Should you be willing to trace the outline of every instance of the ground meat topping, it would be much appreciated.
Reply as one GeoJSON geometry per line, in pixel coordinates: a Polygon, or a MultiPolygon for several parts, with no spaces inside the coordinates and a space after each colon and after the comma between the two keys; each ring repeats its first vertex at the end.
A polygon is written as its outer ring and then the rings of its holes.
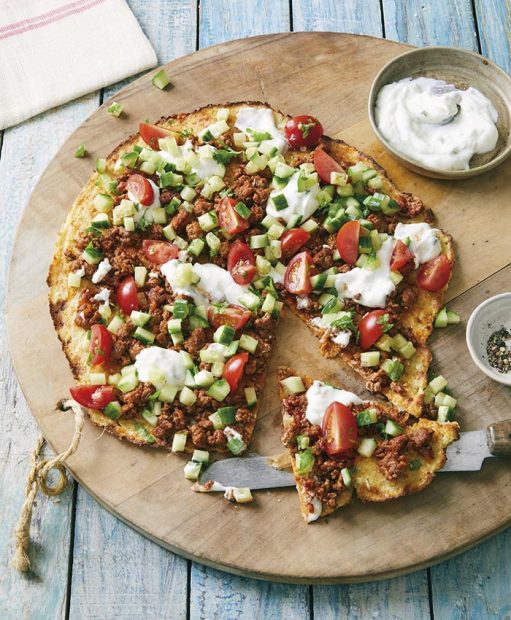
{"type": "Polygon", "coordinates": [[[401,476],[407,470],[408,462],[408,458],[402,454],[408,443],[408,437],[404,434],[392,439],[381,442],[376,449],[374,453],[375,458],[379,459],[378,466],[382,474],[389,480],[395,480],[401,476]]]}

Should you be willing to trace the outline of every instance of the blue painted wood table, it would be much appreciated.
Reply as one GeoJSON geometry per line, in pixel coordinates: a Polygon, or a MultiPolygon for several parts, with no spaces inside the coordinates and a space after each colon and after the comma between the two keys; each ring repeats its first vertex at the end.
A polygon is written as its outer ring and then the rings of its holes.
{"type": "MultiPolygon", "coordinates": [[[[6,351],[5,324],[0,322],[1,401],[0,486],[0,618],[10,618],[217,618],[370,618],[511,618],[511,535],[508,531],[450,561],[416,573],[386,581],[361,585],[323,586],[297,586],[261,582],[229,575],[185,560],[158,547],[111,516],[77,485],[71,485],[56,499],[38,498],[34,514],[32,572],[26,577],[6,568],[13,550],[12,533],[23,499],[23,483],[38,430],[20,391],[6,351]]],[[[266,33],[310,30],[347,32],[388,38],[416,45],[454,45],[481,52],[510,71],[511,2],[505,0],[260,0],[130,0],[130,5],[163,63],[200,48],[232,39],[266,33]]],[[[6,276],[16,224],[35,182],[63,141],[100,103],[122,87],[122,83],[87,96],[3,132],[0,138],[0,190],[3,225],[0,229],[0,294],[4,300],[6,276]]]]}

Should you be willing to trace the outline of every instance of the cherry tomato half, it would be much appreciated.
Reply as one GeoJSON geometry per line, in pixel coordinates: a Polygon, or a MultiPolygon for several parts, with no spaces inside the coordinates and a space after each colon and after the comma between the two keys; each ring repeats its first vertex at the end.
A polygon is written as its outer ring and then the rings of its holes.
{"type": "Polygon", "coordinates": [[[443,254],[422,265],[417,274],[417,282],[421,288],[433,292],[435,292],[443,288],[448,282],[450,278],[452,270],[452,265],[448,258],[443,254]]]}
{"type": "Polygon", "coordinates": [[[227,264],[228,270],[231,276],[236,283],[242,285],[249,284],[253,279],[256,272],[256,260],[252,251],[248,245],[240,240],[236,240],[230,249],[227,264]]]}
{"type": "Polygon", "coordinates": [[[222,308],[218,308],[214,306],[209,306],[208,311],[208,320],[211,325],[216,328],[220,327],[222,325],[227,325],[234,328],[236,330],[241,329],[247,322],[251,318],[252,314],[249,310],[243,307],[232,304],[222,308]]]}
{"type": "Polygon", "coordinates": [[[358,428],[355,416],[349,408],[338,402],[333,402],[328,407],[323,418],[322,427],[322,433],[326,441],[325,449],[328,454],[332,456],[337,456],[353,448],[357,442],[358,434],[358,428]]]}
{"type": "Polygon", "coordinates": [[[112,401],[116,399],[116,387],[109,385],[80,385],[70,388],[70,392],[73,399],[81,405],[85,407],[97,409],[103,409],[112,401]]]}
{"type": "Polygon", "coordinates": [[[123,313],[127,316],[129,316],[133,310],[138,310],[138,302],[137,287],[133,276],[127,276],[120,284],[117,290],[116,296],[116,300],[123,313]]]}
{"type": "Polygon", "coordinates": [[[284,130],[284,134],[287,141],[292,148],[297,149],[303,147],[310,148],[317,144],[321,138],[324,132],[321,123],[314,117],[307,115],[302,115],[294,117],[286,123],[284,130]]]}
{"type": "Polygon", "coordinates": [[[110,360],[113,344],[112,335],[103,324],[94,324],[91,329],[90,352],[92,357],[90,363],[93,366],[104,364],[110,360]]]}
{"type": "Polygon", "coordinates": [[[313,160],[314,166],[321,180],[325,183],[329,184],[330,182],[332,172],[343,172],[343,168],[329,155],[322,148],[318,148],[314,151],[313,160]]]}
{"type": "Polygon", "coordinates": [[[147,259],[152,263],[160,265],[174,258],[177,258],[179,253],[179,248],[169,242],[153,240],[143,240],[143,251],[147,259]]]}
{"type": "Polygon", "coordinates": [[[228,382],[232,392],[235,392],[242,377],[245,366],[248,360],[249,355],[248,352],[242,352],[230,358],[225,364],[222,377],[228,382]]]}
{"type": "Polygon", "coordinates": [[[139,174],[132,174],[128,179],[126,185],[127,191],[134,196],[137,201],[142,205],[147,206],[152,204],[154,199],[154,191],[152,186],[148,179],[139,174]]]}
{"type": "Polygon", "coordinates": [[[241,216],[234,208],[237,201],[230,197],[225,197],[222,201],[219,208],[218,216],[220,227],[225,229],[228,234],[235,234],[246,230],[250,227],[248,221],[241,217],[241,216]]]}
{"type": "Polygon", "coordinates": [[[384,310],[374,310],[364,315],[360,320],[358,324],[358,328],[360,332],[360,339],[359,343],[362,350],[367,350],[383,335],[385,327],[385,320],[381,318],[388,313],[384,310]]]}
{"type": "Polygon", "coordinates": [[[391,259],[391,270],[396,271],[400,271],[411,262],[413,268],[413,254],[407,245],[398,239],[394,247],[391,259]]]}
{"type": "Polygon", "coordinates": [[[310,234],[302,228],[294,228],[285,231],[280,238],[281,244],[281,251],[284,258],[288,257],[296,253],[310,238],[310,234]]]}
{"type": "Polygon", "coordinates": [[[357,219],[344,224],[340,229],[337,235],[336,241],[337,247],[343,261],[348,264],[354,265],[358,259],[359,251],[360,223],[357,219]]]}
{"type": "Polygon", "coordinates": [[[159,150],[158,139],[168,137],[174,135],[172,131],[156,125],[145,123],[139,123],[139,130],[141,138],[150,146],[155,150],[159,150]]]}
{"type": "Polygon", "coordinates": [[[287,267],[284,278],[284,285],[287,291],[296,295],[304,295],[309,294],[312,290],[312,286],[310,280],[311,273],[310,272],[312,261],[311,255],[307,251],[303,251],[292,258],[287,267]]]}

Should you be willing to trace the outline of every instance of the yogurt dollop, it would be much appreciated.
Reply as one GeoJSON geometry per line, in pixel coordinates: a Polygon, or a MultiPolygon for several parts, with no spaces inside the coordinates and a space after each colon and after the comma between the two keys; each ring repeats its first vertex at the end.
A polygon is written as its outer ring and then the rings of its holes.
{"type": "Polygon", "coordinates": [[[473,155],[487,153],[494,149],[498,140],[498,133],[496,125],[498,113],[491,101],[478,90],[472,87],[465,90],[460,90],[444,81],[431,78],[421,77],[415,79],[406,78],[383,87],[378,94],[375,107],[375,119],[378,127],[389,144],[402,154],[422,165],[439,170],[469,170],[469,162],[473,155]]]}

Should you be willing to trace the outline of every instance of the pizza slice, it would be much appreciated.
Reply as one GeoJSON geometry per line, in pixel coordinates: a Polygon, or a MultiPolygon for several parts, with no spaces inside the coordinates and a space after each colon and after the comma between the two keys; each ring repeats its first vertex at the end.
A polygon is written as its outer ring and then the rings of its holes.
{"type": "Polygon", "coordinates": [[[299,497],[301,512],[307,524],[329,514],[350,502],[355,494],[362,501],[380,502],[419,492],[431,483],[436,473],[445,463],[447,446],[459,438],[459,425],[455,422],[442,423],[424,418],[413,422],[393,405],[382,401],[364,401],[354,394],[306,376],[298,376],[290,368],[280,368],[278,373],[283,419],[283,442],[289,451],[299,497]]]}

